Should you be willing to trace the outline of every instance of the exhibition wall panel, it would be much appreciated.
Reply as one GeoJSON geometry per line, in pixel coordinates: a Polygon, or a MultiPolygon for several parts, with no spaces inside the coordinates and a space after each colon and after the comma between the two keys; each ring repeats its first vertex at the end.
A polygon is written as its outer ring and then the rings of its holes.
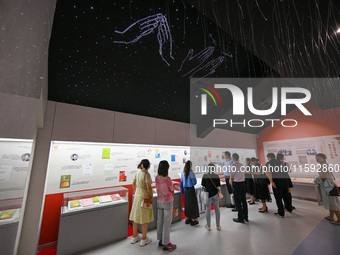
{"type": "MultiPolygon", "coordinates": [[[[290,167],[291,172],[290,177],[305,177],[314,178],[321,169],[321,165],[318,164],[315,157],[319,153],[327,154],[327,162],[335,178],[340,178],[340,141],[335,140],[333,135],[331,136],[325,136],[305,138],[263,142],[265,156],[269,152],[276,154],[281,153],[285,156],[285,160],[290,167]]],[[[335,136],[340,138],[340,133],[335,136]]]]}
{"type": "MultiPolygon", "coordinates": [[[[22,139],[0,139],[0,182],[1,186],[0,191],[0,210],[8,210],[12,208],[2,208],[2,203],[11,200],[18,199],[23,200],[24,192],[26,184],[26,179],[28,178],[31,155],[33,140],[29,139],[24,140],[22,139]]],[[[19,209],[22,205],[18,204],[19,209]]]]}
{"type": "Polygon", "coordinates": [[[123,185],[132,184],[135,173],[138,171],[137,166],[142,159],[148,159],[151,164],[149,171],[153,180],[157,174],[158,165],[161,160],[166,160],[170,163],[169,175],[172,179],[178,178],[178,174],[183,170],[185,162],[190,158],[190,148],[187,146],[167,146],[155,145],[133,144],[101,143],[69,142],[52,141],[51,144],[45,189],[45,194],[52,194],[100,188],[123,185]]]}
{"type": "MultiPolygon", "coordinates": [[[[265,156],[268,151],[269,150],[264,148],[264,143],[272,141],[276,141],[275,144],[282,143],[283,146],[286,142],[298,143],[300,147],[303,146],[302,142],[307,142],[306,146],[302,148],[305,152],[303,156],[305,157],[311,158],[307,163],[314,159],[311,154],[315,152],[309,152],[307,156],[307,150],[315,148],[317,154],[318,153],[325,153],[329,160],[335,163],[339,163],[339,161],[336,157],[332,159],[331,150],[327,148],[330,146],[338,152],[339,141],[334,138],[340,135],[340,107],[325,110],[314,107],[311,109],[312,116],[305,116],[297,109],[288,114],[285,118],[296,119],[298,120],[298,125],[292,129],[279,126],[273,127],[268,127],[259,133],[257,141],[259,157],[262,164],[263,164],[267,161],[265,156]],[[310,139],[296,140],[302,138],[308,138],[310,139]],[[320,140],[323,146],[320,146],[320,140]]],[[[335,174],[337,178],[340,178],[339,174],[335,174]]],[[[307,161],[300,157],[303,162],[307,161]]]]}

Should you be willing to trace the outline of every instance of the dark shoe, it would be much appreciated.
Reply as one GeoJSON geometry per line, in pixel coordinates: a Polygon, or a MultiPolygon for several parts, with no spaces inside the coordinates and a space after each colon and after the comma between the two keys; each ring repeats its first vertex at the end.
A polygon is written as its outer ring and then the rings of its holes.
{"type": "Polygon", "coordinates": [[[168,245],[164,245],[163,248],[164,251],[172,251],[176,249],[178,247],[174,244],[170,243],[168,245]]]}
{"type": "Polygon", "coordinates": [[[239,211],[235,208],[234,208],[230,211],[235,212],[239,211]]]}
{"type": "Polygon", "coordinates": [[[248,223],[249,223],[249,222],[248,218],[245,218],[244,221],[248,223]]]}
{"type": "Polygon", "coordinates": [[[255,203],[256,202],[252,202],[252,204],[250,201],[249,205],[254,205],[255,203]]]}
{"type": "Polygon", "coordinates": [[[235,206],[231,205],[227,205],[226,208],[235,208],[235,206]]]}
{"type": "MultiPolygon", "coordinates": [[[[257,209],[260,211],[262,211],[262,207],[257,209]]],[[[268,207],[266,207],[265,211],[268,211],[268,207]]]]}
{"type": "Polygon", "coordinates": [[[245,223],[245,221],[238,218],[233,218],[233,221],[237,223],[245,223]]]}
{"type": "Polygon", "coordinates": [[[284,218],[284,215],[280,215],[279,213],[274,213],[275,215],[281,218],[284,218]]]}
{"type": "Polygon", "coordinates": [[[296,209],[293,205],[292,208],[294,211],[296,209]]]}
{"type": "Polygon", "coordinates": [[[192,221],[191,220],[191,225],[194,226],[200,223],[196,220],[192,221]]]}
{"type": "Polygon", "coordinates": [[[334,219],[329,217],[330,216],[323,218],[329,221],[334,221],[334,219]]]}
{"type": "Polygon", "coordinates": [[[158,246],[162,247],[163,246],[162,241],[163,240],[159,240],[159,242],[158,246]]]}
{"type": "Polygon", "coordinates": [[[185,224],[190,224],[191,220],[190,219],[186,219],[185,222],[185,224]]]}
{"type": "Polygon", "coordinates": [[[267,206],[265,210],[260,210],[257,212],[262,213],[267,213],[268,212],[268,208],[267,206]]]}

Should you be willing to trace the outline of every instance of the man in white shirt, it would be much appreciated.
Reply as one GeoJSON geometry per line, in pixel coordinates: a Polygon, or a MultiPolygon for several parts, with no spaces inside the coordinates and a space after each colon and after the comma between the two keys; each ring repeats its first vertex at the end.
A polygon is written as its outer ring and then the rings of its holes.
{"type": "Polygon", "coordinates": [[[246,198],[246,190],[245,175],[245,171],[244,166],[240,163],[239,162],[239,156],[236,152],[232,156],[232,161],[234,162],[231,168],[231,173],[230,184],[233,185],[234,191],[234,196],[236,208],[238,212],[238,218],[234,218],[233,221],[238,223],[242,223],[249,222],[248,217],[248,210],[246,198]]]}

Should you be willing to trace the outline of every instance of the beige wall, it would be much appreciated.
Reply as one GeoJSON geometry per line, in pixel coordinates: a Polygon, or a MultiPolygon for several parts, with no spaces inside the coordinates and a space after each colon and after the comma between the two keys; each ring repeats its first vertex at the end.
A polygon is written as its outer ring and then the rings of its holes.
{"type": "Polygon", "coordinates": [[[61,103],[49,102],[48,107],[54,109],[54,115],[53,119],[48,118],[52,123],[52,132],[51,136],[52,140],[69,141],[103,142],[114,143],[154,144],[161,145],[184,145],[224,147],[257,149],[256,140],[255,135],[232,131],[216,129],[212,132],[204,139],[196,137],[196,130],[195,126],[190,124],[135,115],[92,108],[61,103]]]}

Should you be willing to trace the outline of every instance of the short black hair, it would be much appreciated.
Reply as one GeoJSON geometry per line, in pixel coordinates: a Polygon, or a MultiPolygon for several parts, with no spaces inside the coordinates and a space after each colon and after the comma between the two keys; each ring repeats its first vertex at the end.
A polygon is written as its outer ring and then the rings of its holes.
{"type": "Polygon", "coordinates": [[[233,157],[237,162],[239,159],[239,155],[237,153],[233,153],[232,155],[232,159],[233,157]]]}
{"type": "Polygon", "coordinates": [[[211,163],[209,163],[208,166],[208,172],[210,173],[215,172],[216,168],[215,164],[211,163]]]}
{"type": "Polygon", "coordinates": [[[253,157],[249,160],[252,161],[259,161],[254,157],[253,157]]]}
{"type": "Polygon", "coordinates": [[[267,158],[275,159],[275,154],[273,153],[268,153],[267,156],[267,158]]]}
{"type": "Polygon", "coordinates": [[[169,167],[170,167],[168,162],[166,160],[162,160],[162,162],[161,160],[158,166],[158,175],[166,177],[167,175],[168,177],[168,171],[169,167]]]}
{"type": "Polygon", "coordinates": [[[230,158],[231,157],[231,153],[228,151],[223,152],[226,154],[224,155],[226,155],[230,158]]]}
{"type": "Polygon", "coordinates": [[[326,155],[322,153],[320,153],[316,155],[316,157],[320,157],[321,158],[326,159],[326,155]]]}
{"type": "Polygon", "coordinates": [[[276,157],[277,160],[282,160],[284,157],[285,156],[281,153],[278,153],[276,157]]]}

